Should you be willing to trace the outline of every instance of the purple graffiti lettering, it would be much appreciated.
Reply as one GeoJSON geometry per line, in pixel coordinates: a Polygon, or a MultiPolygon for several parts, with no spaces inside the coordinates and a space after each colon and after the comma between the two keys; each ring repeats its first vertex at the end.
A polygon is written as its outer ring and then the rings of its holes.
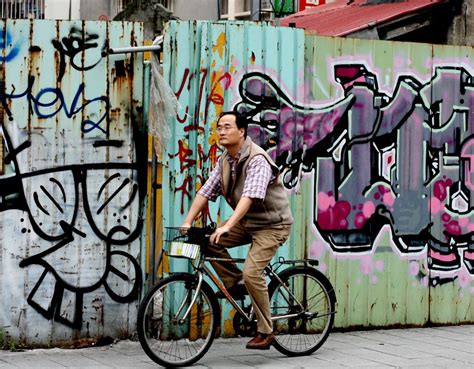
{"type": "Polygon", "coordinates": [[[248,73],[242,79],[239,86],[241,100],[235,105],[235,109],[248,115],[250,123],[249,135],[258,142],[274,157],[282,172],[284,185],[288,188],[297,187],[302,172],[314,172],[315,203],[314,222],[323,237],[335,252],[357,252],[370,251],[383,225],[391,226],[395,244],[402,253],[411,253],[428,250],[431,269],[442,271],[458,270],[463,262],[470,273],[474,274],[472,259],[474,248],[474,204],[473,132],[474,90],[472,75],[463,68],[449,66],[436,68],[433,78],[424,82],[407,75],[398,77],[391,96],[379,90],[377,76],[364,65],[354,64],[342,64],[334,66],[334,76],[344,95],[333,103],[315,108],[316,104],[298,105],[270,76],[257,72],[248,73]]]}

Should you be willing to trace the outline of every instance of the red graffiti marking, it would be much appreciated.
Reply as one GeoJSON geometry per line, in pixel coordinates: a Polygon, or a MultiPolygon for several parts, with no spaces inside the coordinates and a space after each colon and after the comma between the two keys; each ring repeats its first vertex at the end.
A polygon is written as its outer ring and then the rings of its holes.
{"type": "MultiPolygon", "coordinates": [[[[179,100],[180,97],[187,79],[190,71],[189,72],[189,68],[186,68],[182,79],[181,84],[178,90],[175,94],[178,100],[179,100]]],[[[180,123],[184,123],[186,120],[188,115],[189,109],[188,105],[187,107],[186,105],[185,112],[185,116],[182,118],[181,118],[178,113],[176,117],[180,123]]],[[[189,83],[188,85],[188,91],[189,89],[189,83]]]]}
{"type": "Polygon", "coordinates": [[[180,171],[182,172],[186,169],[190,168],[196,164],[196,160],[188,158],[193,155],[193,151],[186,146],[183,140],[178,140],[178,152],[175,154],[169,154],[169,157],[172,158],[178,157],[179,158],[180,166],[180,171]]]}
{"type": "MultiPolygon", "coordinates": [[[[204,121],[207,122],[209,108],[212,101],[216,107],[216,111],[223,106],[224,102],[224,98],[223,93],[230,87],[232,80],[232,76],[227,72],[222,74],[217,72],[213,71],[211,75],[211,87],[210,92],[206,98],[204,113],[204,121]]],[[[200,91],[199,101],[201,101],[202,95],[202,87],[200,91]]],[[[205,75],[207,76],[207,70],[205,75]]]]}
{"type": "Polygon", "coordinates": [[[451,186],[453,182],[452,181],[449,177],[446,181],[440,180],[435,182],[434,185],[433,192],[434,196],[440,200],[440,201],[444,201],[446,199],[447,193],[447,188],[451,186]]]}
{"type": "MultiPolygon", "coordinates": [[[[210,78],[210,92],[204,97],[204,89],[208,74],[208,69],[202,67],[199,72],[199,94],[195,105],[196,107],[194,115],[195,117],[199,117],[201,110],[202,101],[204,100],[204,124],[206,124],[210,105],[212,103],[218,107],[222,107],[224,103],[224,97],[223,92],[229,88],[233,79],[229,72],[225,72],[225,73],[213,71],[210,78]]],[[[175,94],[178,99],[179,100],[185,88],[189,91],[191,88],[191,81],[197,76],[193,73],[191,73],[188,67],[184,71],[180,86],[175,94]]],[[[199,126],[198,119],[193,119],[194,122],[184,128],[185,132],[194,131],[203,131],[204,129],[199,126]]],[[[189,105],[185,105],[185,114],[182,118],[177,114],[177,120],[181,123],[185,123],[189,114],[190,109],[189,105]]]]}
{"type": "Polygon", "coordinates": [[[220,105],[224,105],[224,97],[216,90],[221,87],[223,91],[229,88],[232,81],[232,76],[227,72],[223,74],[218,78],[219,74],[215,72],[212,72],[211,79],[212,86],[211,91],[207,99],[207,103],[213,102],[215,104],[220,105]]]}
{"type": "Polygon", "coordinates": [[[182,192],[181,205],[181,209],[180,207],[181,214],[184,214],[184,201],[186,196],[190,201],[191,199],[191,194],[190,194],[193,187],[193,178],[190,176],[186,176],[181,186],[176,187],[175,192],[175,193],[182,192]]]}
{"type": "Polygon", "coordinates": [[[347,219],[351,211],[351,206],[349,202],[345,201],[337,201],[333,206],[329,206],[325,211],[318,210],[318,215],[317,217],[319,226],[324,230],[347,229],[349,225],[347,219]]]}
{"type": "MultiPolygon", "coordinates": [[[[184,72],[176,95],[179,101],[182,94],[185,89],[190,90],[193,78],[199,78],[199,92],[197,100],[186,104],[184,116],[177,115],[177,121],[184,125],[188,120],[191,103],[195,106],[190,122],[182,129],[187,133],[193,131],[200,133],[205,133],[205,125],[208,124],[208,113],[212,104],[215,106],[217,115],[221,111],[224,104],[224,92],[230,87],[232,80],[231,74],[227,72],[220,72],[213,71],[210,77],[210,84],[209,93],[205,94],[205,85],[208,78],[208,70],[204,68],[200,69],[199,73],[191,73],[188,67],[184,72]],[[200,120],[202,105],[204,115],[203,124],[200,126],[200,120]]],[[[189,148],[186,139],[178,140],[178,152],[174,154],[169,155],[170,158],[178,158],[180,165],[180,171],[184,174],[185,170],[197,166],[197,172],[205,172],[205,165],[209,160],[212,168],[217,163],[219,150],[220,150],[216,142],[212,142],[207,155],[205,152],[202,144],[197,144],[197,159],[194,155],[194,151],[189,148]]],[[[190,193],[193,184],[194,178],[185,176],[181,185],[175,186],[175,193],[182,192],[181,213],[184,211],[184,201],[185,197],[190,198],[190,193]]],[[[196,188],[199,188],[205,181],[204,176],[197,176],[196,181],[196,188]]],[[[207,209],[204,213],[205,218],[211,217],[207,209]]]]}

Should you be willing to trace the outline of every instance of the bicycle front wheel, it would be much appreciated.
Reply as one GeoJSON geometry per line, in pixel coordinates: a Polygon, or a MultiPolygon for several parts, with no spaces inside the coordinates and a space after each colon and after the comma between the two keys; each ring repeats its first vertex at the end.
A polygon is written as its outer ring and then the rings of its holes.
{"type": "Polygon", "coordinates": [[[296,267],[287,269],[279,274],[283,284],[274,279],[269,287],[271,316],[281,316],[274,323],[277,334],[275,338],[274,347],[283,354],[291,356],[309,355],[318,349],[326,340],[334,323],[335,303],[336,299],[334,291],[329,281],[322,273],[315,269],[307,267],[296,267]],[[285,315],[294,315],[286,318],[285,315]]]}
{"type": "Polygon", "coordinates": [[[155,286],[141,303],[138,313],[137,328],[139,340],[145,352],[152,360],[165,367],[187,366],[196,362],[207,352],[213,341],[219,321],[219,306],[209,285],[204,280],[188,315],[184,317],[196,293],[197,278],[191,274],[179,273],[164,279],[155,286]]]}

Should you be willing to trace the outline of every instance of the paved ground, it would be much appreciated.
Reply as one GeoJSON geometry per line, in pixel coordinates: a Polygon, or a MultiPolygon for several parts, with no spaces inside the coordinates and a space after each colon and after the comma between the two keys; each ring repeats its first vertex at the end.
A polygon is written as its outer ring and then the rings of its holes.
{"type": "MultiPolygon", "coordinates": [[[[399,329],[337,333],[332,333],[323,347],[311,356],[291,358],[283,356],[273,348],[267,351],[250,351],[245,349],[245,344],[248,339],[217,339],[210,350],[193,368],[270,368],[274,369],[293,368],[345,368],[349,367],[368,368],[460,368],[465,369],[474,368],[474,325],[464,325],[417,329],[399,329]]],[[[71,350],[55,349],[40,349],[18,352],[0,351],[0,368],[130,368],[137,369],[158,367],[142,352],[139,342],[121,341],[108,346],[71,350]]]]}

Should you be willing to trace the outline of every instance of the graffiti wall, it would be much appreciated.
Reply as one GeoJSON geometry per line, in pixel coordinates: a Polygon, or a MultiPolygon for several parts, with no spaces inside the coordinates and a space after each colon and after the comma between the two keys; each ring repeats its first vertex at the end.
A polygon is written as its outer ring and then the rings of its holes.
{"type": "Polygon", "coordinates": [[[44,21],[17,20],[0,22],[0,83],[2,155],[3,165],[0,180],[0,329],[3,335],[29,345],[42,345],[84,339],[96,340],[105,336],[125,336],[134,330],[136,308],[141,280],[140,267],[136,260],[140,251],[141,213],[145,181],[140,159],[147,147],[141,131],[142,69],[141,55],[107,55],[108,48],[141,44],[142,25],[131,23],[44,21]]]}
{"type": "MultiPolygon", "coordinates": [[[[288,243],[278,253],[286,258],[307,257],[320,260],[319,267],[335,285],[338,302],[336,323],[338,327],[417,325],[474,321],[472,306],[474,299],[474,203],[470,200],[474,189],[471,168],[474,132],[471,126],[474,118],[473,48],[319,37],[304,34],[302,30],[247,23],[223,24],[174,22],[169,25],[165,42],[165,73],[181,103],[167,157],[169,169],[164,175],[164,183],[168,182],[169,209],[164,214],[164,223],[178,224],[182,219],[197,189],[203,184],[221,152],[214,129],[219,113],[226,110],[236,110],[246,114],[250,123],[248,134],[275,159],[281,170],[281,179],[288,191],[296,223],[288,243]]],[[[220,221],[231,213],[222,199],[211,205],[202,221],[220,221]]],[[[239,256],[244,256],[247,250],[238,250],[239,256]]]]}

